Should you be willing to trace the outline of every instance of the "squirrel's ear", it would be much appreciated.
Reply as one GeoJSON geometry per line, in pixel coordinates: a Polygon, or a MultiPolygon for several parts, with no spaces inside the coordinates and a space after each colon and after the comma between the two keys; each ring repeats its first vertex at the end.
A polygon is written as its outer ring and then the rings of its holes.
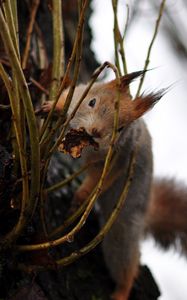
{"type": "Polygon", "coordinates": [[[139,118],[140,117],[154,106],[161,98],[165,93],[165,90],[161,90],[156,93],[152,93],[144,96],[145,95],[142,95],[136,98],[132,101],[132,108],[131,115],[132,121],[139,118]]]}
{"type": "Polygon", "coordinates": [[[142,71],[133,72],[125,75],[121,77],[121,81],[120,86],[122,89],[126,88],[132,81],[139,77],[143,75],[146,71],[142,70],[142,71]]]}
{"type": "MultiPolygon", "coordinates": [[[[122,91],[127,89],[128,85],[134,80],[139,77],[143,75],[146,71],[142,70],[144,71],[139,71],[131,73],[125,75],[120,78],[120,88],[122,91]]],[[[112,88],[116,88],[118,84],[118,83],[117,79],[113,79],[115,80],[110,81],[107,85],[112,88]]]]}

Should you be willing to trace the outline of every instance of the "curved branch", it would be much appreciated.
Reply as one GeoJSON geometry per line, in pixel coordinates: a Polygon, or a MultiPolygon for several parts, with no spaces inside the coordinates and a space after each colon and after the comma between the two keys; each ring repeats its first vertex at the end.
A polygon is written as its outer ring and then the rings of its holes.
{"type": "Polygon", "coordinates": [[[48,269],[55,269],[58,267],[63,267],[68,265],[74,262],[84,255],[91,251],[93,249],[102,241],[104,237],[110,229],[113,224],[117,218],[119,214],[125,203],[131,183],[133,179],[135,169],[137,153],[138,149],[138,144],[136,148],[132,153],[131,158],[129,164],[128,176],[126,182],[125,182],[123,190],[119,198],[115,208],[112,212],[108,220],[104,226],[101,229],[94,239],[85,246],[78,250],[72,253],[68,256],[55,261],[53,265],[52,264],[43,266],[39,265],[33,265],[27,266],[23,264],[18,264],[18,268],[24,271],[30,272],[35,271],[40,271],[48,269]]]}

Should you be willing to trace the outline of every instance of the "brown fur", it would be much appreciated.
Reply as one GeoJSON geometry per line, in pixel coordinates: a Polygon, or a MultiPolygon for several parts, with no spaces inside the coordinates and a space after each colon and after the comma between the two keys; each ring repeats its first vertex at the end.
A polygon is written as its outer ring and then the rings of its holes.
{"type": "Polygon", "coordinates": [[[119,277],[119,283],[117,287],[116,292],[112,295],[112,299],[115,300],[128,300],[129,295],[135,279],[138,275],[139,265],[139,252],[134,251],[134,258],[132,264],[128,266],[128,269],[124,268],[124,270],[121,280],[119,277]]]}
{"type": "Polygon", "coordinates": [[[139,118],[140,117],[149,110],[152,109],[155,104],[160,100],[163,95],[163,93],[161,92],[160,92],[153,94],[153,93],[146,95],[147,96],[141,95],[141,96],[136,98],[133,102],[133,107],[132,111],[131,118],[132,121],[139,118]]]}
{"type": "MultiPolygon", "coordinates": [[[[117,78],[107,83],[96,83],[90,91],[81,105],[79,109],[83,110],[87,100],[91,99],[93,97],[99,98],[98,103],[94,109],[94,115],[100,115],[103,110],[107,111],[107,114],[105,114],[105,125],[103,128],[103,117],[101,120],[102,124],[97,132],[105,131],[106,127],[110,129],[113,122],[113,116],[115,101],[118,89],[120,93],[120,100],[119,123],[119,127],[129,125],[133,121],[137,119],[153,107],[156,102],[163,96],[163,91],[153,94],[153,93],[146,95],[142,94],[142,95],[132,100],[128,89],[129,84],[138,77],[143,75],[146,71],[137,71],[139,72],[134,72],[121,77],[120,80],[120,86],[117,78]]],[[[61,95],[56,105],[56,111],[59,112],[63,109],[66,99],[68,92],[67,88],[61,95]]],[[[74,95],[70,108],[70,112],[72,111],[76,104],[82,94],[74,95]]],[[[43,111],[48,112],[51,108],[52,105],[51,102],[45,102],[43,105],[43,111]]],[[[89,133],[93,133],[91,132],[96,128],[92,128],[89,133]]],[[[99,124],[99,119],[97,119],[97,127],[99,124]]],[[[82,85],[82,93],[84,87],[82,85]]],[[[87,128],[88,132],[90,130],[87,128]]]]}
{"type": "Polygon", "coordinates": [[[132,101],[131,96],[130,96],[128,91],[128,87],[131,82],[138,77],[143,75],[146,71],[141,71],[137,72],[134,72],[121,77],[120,80],[120,84],[118,87],[118,83],[117,79],[110,81],[110,82],[103,85],[102,89],[99,92],[101,92],[107,89],[110,93],[106,99],[107,102],[111,104],[112,103],[114,104],[115,99],[117,90],[119,89],[120,93],[120,117],[123,121],[128,123],[128,124],[137,119],[140,117],[154,106],[157,102],[163,96],[164,90],[160,91],[156,93],[155,94],[151,93],[147,95],[142,94],[142,95],[136,98],[132,101]]]}
{"type": "MultiPolygon", "coordinates": [[[[136,71],[138,72],[133,72],[129,74],[127,74],[121,77],[120,80],[120,87],[119,85],[120,90],[124,91],[125,89],[127,92],[129,84],[134,80],[139,77],[143,75],[146,71],[136,71]]],[[[112,80],[112,81],[108,83],[108,87],[115,88],[116,88],[116,86],[118,81],[119,80],[116,79],[112,80]]]]}
{"type": "Polygon", "coordinates": [[[160,179],[154,181],[149,207],[146,219],[146,232],[154,236],[155,240],[160,244],[166,249],[171,246],[175,246],[183,252],[187,256],[187,187],[180,183],[172,179],[160,179]]]}

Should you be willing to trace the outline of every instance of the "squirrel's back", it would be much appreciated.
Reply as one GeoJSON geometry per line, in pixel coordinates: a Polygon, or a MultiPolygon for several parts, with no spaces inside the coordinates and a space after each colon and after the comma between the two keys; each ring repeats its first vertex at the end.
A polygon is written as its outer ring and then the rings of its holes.
{"type": "MultiPolygon", "coordinates": [[[[103,246],[104,257],[107,265],[113,278],[118,284],[118,291],[121,288],[123,295],[126,289],[127,293],[128,293],[133,281],[137,274],[139,263],[139,244],[143,235],[145,223],[144,223],[149,201],[152,179],[152,162],[151,139],[146,126],[143,121],[139,119],[133,123],[127,129],[123,131],[116,146],[117,158],[113,172],[117,172],[121,170],[120,174],[107,191],[102,194],[98,200],[100,207],[102,222],[105,222],[114,208],[126,182],[129,162],[132,154],[133,149],[137,148],[136,166],[129,191],[123,207],[116,221],[109,232],[104,239],[102,247],[103,246]]],[[[115,299],[120,299],[117,295],[115,299]]]]}

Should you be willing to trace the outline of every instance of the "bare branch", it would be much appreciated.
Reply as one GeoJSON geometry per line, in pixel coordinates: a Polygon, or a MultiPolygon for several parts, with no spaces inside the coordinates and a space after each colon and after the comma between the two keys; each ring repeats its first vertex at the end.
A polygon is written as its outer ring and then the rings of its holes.
{"type": "MultiPolygon", "coordinates": [[[[159,27],[163,13],[166,1],[167,0],[162,0],[159,11],[158,17],[156,21],[154,32],[151,42],[148,49],[147,56],[145,62],[145,64],[143,70],[146,71],[148,68],[148,66],[150,62],[150,57],[152,49],[153,46],[158,33],[159,27]]],[[[137,98],[140,94],[143,84],[145,76],[145,72],[142,77],[141,78],[136,95],[137,98]]]]}
{"type": "Polygon", "coordinates": [[[26,39],[26,43],[25,48],[23,54],[22,63],[22,67],[24,70],[27,66],[27,63],[29,55],[31,39],[32,34],[33,30],[33,28],[36,16],[39,4],[40,4],[40,0],[33,0],[32,5],[30,16],[30,21],[27,30],[26,39]]]}

